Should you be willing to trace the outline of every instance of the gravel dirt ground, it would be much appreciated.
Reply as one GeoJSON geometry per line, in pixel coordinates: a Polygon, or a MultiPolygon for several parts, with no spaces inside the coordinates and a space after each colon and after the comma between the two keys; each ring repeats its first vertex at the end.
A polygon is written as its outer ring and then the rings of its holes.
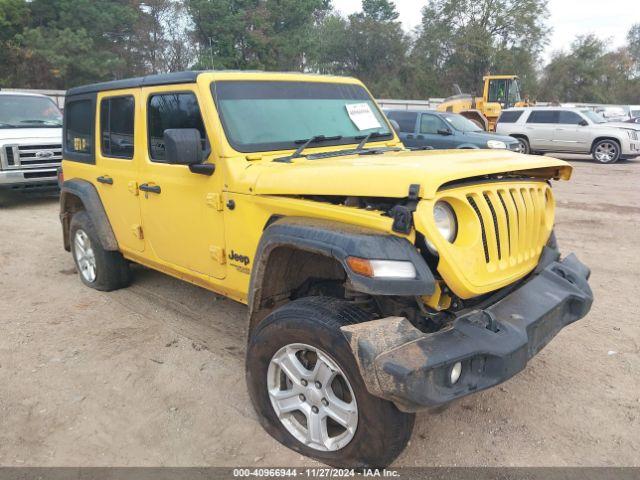
{"type": "MultiPolygon", "coordinates": [[[[244,383],[245,307],[159,273],[137,267],[135,283],[128,289],[105,294],[84,287],[77,277],[71,256],[62,249],[56,198],[15,197],[0,210],[0,466],[303,466],[315,463],[277,444],[260,427],[249,401],[244,383]]],[[[608,166],[574,159],[574,180],[556,184],[558,238],[564,253],[574,252],[593,269],[591,283],[597,300],[587,318],[565,329],[520,374],[499,387],[463,399],[439,414],[419,414],[411,443],[394,466],[640,466],[640,189],[640,159],[608,166]]]]}

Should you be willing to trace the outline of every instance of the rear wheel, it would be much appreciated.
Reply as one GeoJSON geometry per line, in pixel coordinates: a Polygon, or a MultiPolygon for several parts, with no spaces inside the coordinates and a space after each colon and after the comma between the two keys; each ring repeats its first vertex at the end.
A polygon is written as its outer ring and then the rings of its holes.
{"type": "Polygon", "coordinates": [[[340,330],[341,326],[369,320],[368,314],[344,301],[323,297],[309,297],[292,302],[275,311],[256,327],[249,341],[246,365],[248,389],[255,409],[263,426],[269,434],[285,446],[330,465],[341,467],[386,467],[401,453],[410,438],[415,415],[401,412],[390,402],[373,396],[367,391],[348,343],[340,330]]]}
{"type": "Polygon", "coordinates": [[[517,151],[520,153],[526,154],[530,154],[532,153],[530,147],[529,141],[525,138],[521,137],[515,137],[519,143],[519,146],[517,151]]]}
{"type": "Polygon", "coordinates": [[[605,164],[609,164],[617,162],[620,158],[621,154],[621,149],[618,143],[613,140],[606,139],[599,141],[594,145],[592,155],[595,160],[601,163],[605,164]]]}
{"type": "Polygon", "coordinates": [[[84,284],[92,288],[103,291],[110,291],[128,286],[131,280],[131,274],[128,264],[118,251],[108,251],[103,249],[90,218],[84,210],[73,214],[70,226],[71,252],[81,280],[84,284]]]}

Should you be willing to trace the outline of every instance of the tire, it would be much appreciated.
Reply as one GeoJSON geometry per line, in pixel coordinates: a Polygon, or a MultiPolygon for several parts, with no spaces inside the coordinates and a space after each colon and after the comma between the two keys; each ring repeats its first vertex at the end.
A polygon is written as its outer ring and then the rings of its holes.
{"type": "Polygon", "coordinates": [[[527,154],[532,154],[529,141],[525,138],[523,137],[514,137],[520,143],[520,147],[521,149],[520,153],[527,154]]]}
{"type": "Polygon", "coordinates": [[[607,139],[603,139],[595,143],[592,150],[592,156],[595,161],[604,164],[612,164],[617,162],[621,156],[621,148],[617,141],[607,139]]]}
{"type": "Polygon", "coordinates": [[[131,273],[128,264],[119,251],[108,251],[103,249],[90,218],[85,211],[79,211],[73,215],[70,225],[70,243],[72,255],[81,280],[86,285],[99,291],[110,291],[126,287],[131,283],[131,273]]]}
{"type": "MultiPolygon", "coordinates": [[[[401,412],[390,402],[373,396],[367,391],[348,343],[339,329],[343,326],[370,320],[370,316],[362,310],[344,301],[325,297],[309,297],[294,301],[274,311],[261,322],[250,336],[246,360],[246,378],[251,401],[265,430],[280,443],[298,452],[332,466],[347,468],[382,468],[387,466],[403,451],[411,436],[415,415],[401,412]],[[335,404],[339,404],[331,394],[323,396],[322,403],[317,403],[317,395],[311,382],[323,376],[309,377],[309,386],[303,387],[304,377],[296,388],[303,388],[304,398],[291,398],[308,410],[304,415],[300,409],[292,413],[284,413],[282,422],[276,413],[270,392],[273,379],[281,385],[284,378],[290,397],[296,397],[294,389],[296,385],[285,375],[273,376],[279,367],[271,361],[284,351],[290,354],[303,347],[317,349],[315,364],[306,367],[317,368],[322,354],[326,362],[332,361],[339,370],[331,384],[331,391],[335,394],[337,381],[346,378],[346,387],[338,388],[344,395],[338,399],[356,406],[355,413],[345,418],[356,419],[357,425],[350,434],[344,426],[336,429],[332,419],[325,417],[324,424],[339,431],[343,427],[348,435],[330,449],[314,446],[300,440],[284,422],[295,425],[295,414],[299,417],[298,425],[304,428],[304,423],[315,414],[326,415],[326,410],[319,405],[325,405],[329,410],[335,404]],[[322,410],[313,411],[317,404],[322,410]],[[325,403],[325,396],[333,401],[325,403]]],[[[300,358],[295,357],[301,367],[300,358]]]]}

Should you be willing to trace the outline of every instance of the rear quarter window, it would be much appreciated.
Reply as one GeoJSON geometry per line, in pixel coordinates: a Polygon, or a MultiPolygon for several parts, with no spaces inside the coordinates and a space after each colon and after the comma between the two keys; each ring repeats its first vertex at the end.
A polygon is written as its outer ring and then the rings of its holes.
{"type": "Polygon", "coordinates": [[[65,159],[75,161],[90,163],[94,163],[95,159],[94,131],[95,121],[95,96],[84,96],[86,97],[68,99],[65,106],[64,115],[64,127],[63,140],[65,159]]]}
{"type": "Polygon", "coordinates": [[[501,116],[499,118],[498,123],[516,123],[522,116],[524,112],[525,111],[505,111],[507,112],[502,112],[501,116]]]}

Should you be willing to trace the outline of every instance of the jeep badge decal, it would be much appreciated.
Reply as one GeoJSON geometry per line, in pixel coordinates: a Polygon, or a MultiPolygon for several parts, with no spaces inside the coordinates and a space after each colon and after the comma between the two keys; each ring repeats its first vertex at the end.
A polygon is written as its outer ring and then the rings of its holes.
{"type": "Polygon", "coordinates": [[[246,266],[250,263],[250,258],[247,256],[241,255],[231,250],[229,257],[230,260],[236,262],[241,263],[246,266]]]}

